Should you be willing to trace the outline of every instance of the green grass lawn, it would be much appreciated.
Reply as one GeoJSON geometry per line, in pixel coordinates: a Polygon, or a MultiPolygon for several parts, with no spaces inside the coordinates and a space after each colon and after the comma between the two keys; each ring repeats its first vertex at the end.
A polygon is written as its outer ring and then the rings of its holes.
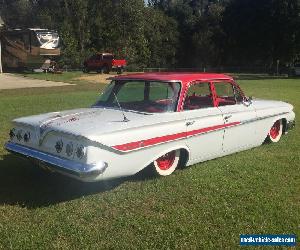
{"type": "MultiPolygon", "coordinates": [[[[300,136],[298,126],[278,143],[268,145],[192,166],[178,171],[166,178],[145,178],[135,177],[91,184],[84,184],[57,174],[50,174],[37,168],[27,161],[18,158],[8,153],[0,147],[0,249],[96,249],[151,248],[155,249],[192,248],[234,249],[239,247],[239,234],[296,234],[300,237],[300,136]]],[[[11,118],[51,111],[89,106],[95,102],[104,85],[86,84],[55,88],[0,91],[0,145],[7,141],[11,118]]],[[[261,98],[284,100],[294,104],[296,117],[300,117],[300,80],[292,79],[267,79],[265,80],[241,80],[240,85],[248,95],[261,98]]]]}

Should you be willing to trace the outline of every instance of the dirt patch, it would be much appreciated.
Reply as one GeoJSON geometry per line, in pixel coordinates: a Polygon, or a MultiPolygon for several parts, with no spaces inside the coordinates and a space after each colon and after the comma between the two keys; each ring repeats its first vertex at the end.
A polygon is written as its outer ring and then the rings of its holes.
{"type": "Polygon", "coordinates": [[[14,74],[0,74],[0,90],[12,89],[27,88],[31,88],[50,87],[67,86],[72,84],[61,82],[57,82],[49,81],[34,79],[27,78],[13,75],[14,74]]]}
{"type": "Polygon", "coordinates": [[[106,74],[98,74],[94,73],[96,74],[85,74],[77,78],[74,79],[77,80],[82,80],[91,82],[102,83],[106,83],[106,84],[110,82],[111,81],[106,79],[113,76],[114,75],[106,74]]]}

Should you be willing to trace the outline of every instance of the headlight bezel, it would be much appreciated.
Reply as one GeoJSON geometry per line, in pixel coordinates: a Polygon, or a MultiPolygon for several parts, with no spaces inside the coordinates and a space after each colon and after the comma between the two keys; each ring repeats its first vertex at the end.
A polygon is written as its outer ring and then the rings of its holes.
{"type": "Polygon", "coordinates": [[[86,147],[85,147],[81,144],[79,145],[77,145],[76,150],[76,152],[75,152],[78,159],[81,159],[79,160],[83,159],[86,154],[86,147]]]}
{"type": "Polygon", "coordinates": [[[17,132],[16,128],[12,128],[11,130],[10,128],[9,137],[10,135],[10,140],[13,140],[16,136],[16,132],[17,132]]]}
{"type": "Polygon", "coordinates": [[[74,147],[73,142],[69,142],[66,146],[66,147],[65,151],[67,156],[70,157],[73,155],[74,151],[74,147]]]}
{"type": "Polygon", "coordinates": [[[23,139],[23,130],[21,129],[20,128],[17,132],[16,137],[19,142],[21,142],[23,139]]]}
{"type": "Polygon", "coordinates": [[[30,131],[26,131],[28,132],[25,132],[23,137],[24,141],[24,142],[28,143],[31,139],[31,135],[30,131]]]}
{"type": "Polygon", "coordinates": [[[57,141],[56,142],[54,147],[57,153],[60,154],[62,152],[64,144],[62,139],[61,139],[57,141]]]}

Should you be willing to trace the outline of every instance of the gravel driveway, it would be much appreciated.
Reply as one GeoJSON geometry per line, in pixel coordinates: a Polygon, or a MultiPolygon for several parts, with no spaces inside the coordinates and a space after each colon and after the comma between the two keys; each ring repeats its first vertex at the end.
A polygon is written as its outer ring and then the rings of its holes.
{"type": "Polygon", "coordinates": [[[0,74],[0,90],[9,89],[27,88],[44,87],[54,87],[61,86],[70,85],[72,84],[61,82],[55,82],[42,80],[34,79],[18,76],[16,76],[12,74],[0,74]]]}

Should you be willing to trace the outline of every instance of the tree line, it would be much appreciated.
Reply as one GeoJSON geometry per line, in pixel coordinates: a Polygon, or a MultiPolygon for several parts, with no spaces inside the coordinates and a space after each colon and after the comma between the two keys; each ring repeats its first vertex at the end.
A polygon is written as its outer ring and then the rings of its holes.
{"type": "Polygon", "coordinates": [[[274,68],[278,60],[285,65],[296,60],[300,52],[300,0],[150,0],[146,1],[142,0],[0,0],[0,14],[9,27],[18,28],[39,27],[57,30],[62,38],[62,55],[60,59],[64,64],[78,67],[86,57],[97,51],[110,52],[127,59],[131,68],[151,67],[184,68],[240,66],[256,66],[268,68],[274,68]]]}

